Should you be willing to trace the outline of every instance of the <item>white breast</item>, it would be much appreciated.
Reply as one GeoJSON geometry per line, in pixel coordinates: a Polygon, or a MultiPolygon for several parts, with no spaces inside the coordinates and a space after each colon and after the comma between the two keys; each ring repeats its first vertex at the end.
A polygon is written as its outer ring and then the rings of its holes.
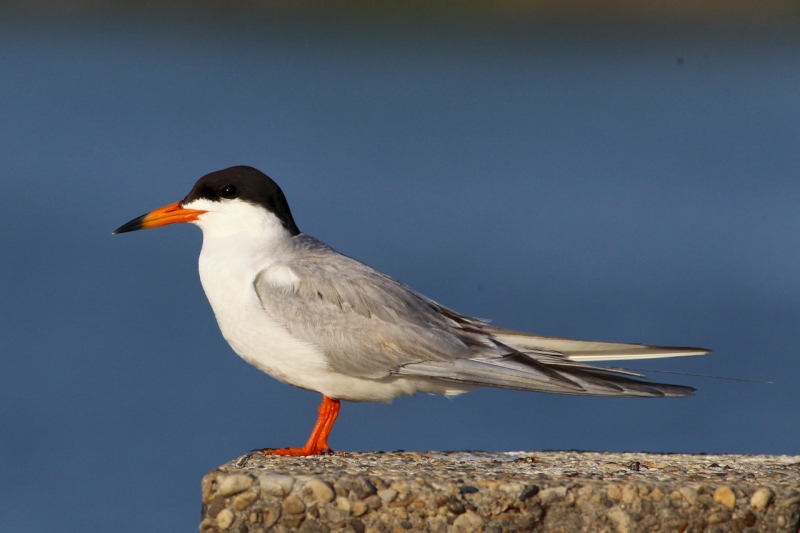
{"type": "Polygon", "coordinates": [[[279,380],[302,388],[316,389],[315,385],[321,376],[329,373],[322,351],[318,347],[292,336],[284,326],[266,314],[261,305],[252,283],[260,271],[269,263],[267,258],[257,256],[235,245],[236,239],[205,239],[199,261],[200,279],[224,337],[236,353],[248,362],[279,380]]]}

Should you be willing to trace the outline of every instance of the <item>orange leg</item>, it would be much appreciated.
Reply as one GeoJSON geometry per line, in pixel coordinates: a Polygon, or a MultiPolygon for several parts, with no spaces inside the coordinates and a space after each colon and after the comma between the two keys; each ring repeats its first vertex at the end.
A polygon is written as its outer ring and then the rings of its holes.
{"type": "Polygon", "coordinates": [[[327,453],[332,453],[332,449],[327,445],[327,439],[338,416],[340,405],[340,400],[323,396],[323,400],[318,410],[318,418],[310,437],[307,443],[301,448],[288,448],[270,449],[262,450],[263,455],[300,456],[320,455],[327,453]]]}
{"type": "Polygon", "coordinates": [[[333,453],[333,451],[327,443],[327,439],[331,432],[339,413],[340,405],[340,401],[336,399],[330,399],[326,397],[323,397],[323,405],[327,399],[329,402],[328,411],[325,420],[324,425],[320,431],[317,440],[317,448],[327,453],[333,453]]]}

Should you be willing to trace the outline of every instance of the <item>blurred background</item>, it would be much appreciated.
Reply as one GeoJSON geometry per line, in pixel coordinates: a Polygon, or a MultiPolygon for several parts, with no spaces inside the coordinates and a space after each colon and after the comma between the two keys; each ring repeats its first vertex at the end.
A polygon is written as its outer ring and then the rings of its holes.
{"type": "Polygon", "coordinates": [[[0,509],[4,531],[194,531],[199,520],[200,479],[207,471],[252,449],[304,444],[316,417],[320,395],[280,384],[240,360],[222,339],[197,277],[201,233],[188,225],[112,237],[111,230],[146,211],[183,198],[200,175],[243,163],[265,171],[283,187],[301,230],[399,279],[447,306],[509,328],[595,340],[709,347],[715,351],[706,357],[637,363],[637,368],[772,381],[773,385],[665,374],[650,377],[699,388],[693,398],[670,400],[580,398],[484,389],[455,399],[427,396],[399,399],[391,405],[345,404],[330,442],[336,450],[586,450],[800,455],[798,325],[800,321],[800,12],[796,1],[526,2],[458,1],[375,7],[371,2],[196,3],[31,2],[0,2],[0,251],[0,470],[5,474],[0,509]]]}

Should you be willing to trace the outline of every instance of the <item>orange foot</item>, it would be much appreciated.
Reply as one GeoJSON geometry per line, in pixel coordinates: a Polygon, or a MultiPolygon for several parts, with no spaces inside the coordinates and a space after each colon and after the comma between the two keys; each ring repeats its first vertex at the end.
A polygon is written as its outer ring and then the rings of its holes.
{"type": "Polygon", "coordinates": [[[307,445],[300,448],[286,448],[264,449],[259,451],[264,455],[289,456],[301,457],[306,456],[332,454],[333,450],[329,447],[323,448],[310,447],[307,445]]]}
{"type": "Polygon", "coordinates": [[[305,456],[329,454],[334,452],[327,443],[327,439],[338,416],[340,405],[340,400],[323,396],[323,400],[318,410],[318,419],[307,444],[300,448],[282,448],[261,450],[262,454],[266,455],[289,456],[305,456]]]}

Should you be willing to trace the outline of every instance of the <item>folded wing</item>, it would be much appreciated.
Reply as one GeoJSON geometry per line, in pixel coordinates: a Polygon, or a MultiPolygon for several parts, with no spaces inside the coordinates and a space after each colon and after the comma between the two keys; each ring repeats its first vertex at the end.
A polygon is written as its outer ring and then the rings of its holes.
{"type": "Polygon", "coordinates": [[[267,269],[257,277],[254,284],[264,309],[271,317],[282,322],[292,334],[323,348],[332,370],[346,375],[376,379],[394,375],[445,381],[470,386],[488,386],[533,391],[583,395],[654,397],[692,395],[694,388],[650,382],[631,372],[588,365],[590,361],[608,361],[701,355],[708,349],[657,347],[632,344],[594,342],[541,336],[489,326],[485,321],[461,315],[436,303],[388,276],[364,264],[336,252],[317,240],[302,234],[295,238],[295,245],[302,248],[296,259],[280,264],[280,276],[267,269]]]}

